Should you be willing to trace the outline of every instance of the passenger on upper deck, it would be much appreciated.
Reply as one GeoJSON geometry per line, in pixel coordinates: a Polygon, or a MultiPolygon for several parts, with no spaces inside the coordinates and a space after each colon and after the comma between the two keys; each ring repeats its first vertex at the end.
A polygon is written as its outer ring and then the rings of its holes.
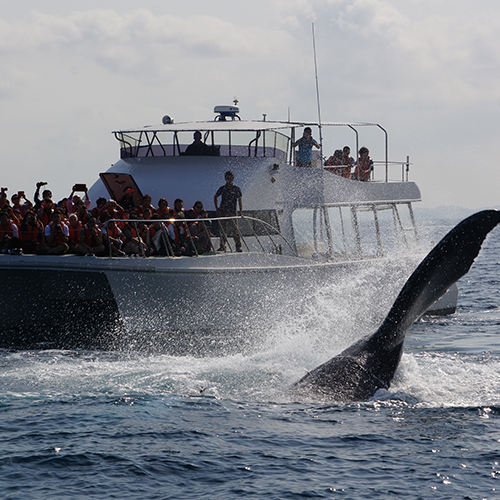
{"type": "Polygon", "coordinates": [[[328,158],[325,162],[324,166],[337,166],[341,165],[342,159],[342,151],[340,150],[335,150],[333,155],[328,158]]]}
{"type": "Polygon", "coordinates": [[[342,150],[335,150],[334,154],[327,159],[324,164],[326,170],[340,176],[343,176],[344,169],[341,167],[342,163],[342,150]]]}
{"type": "Polygon", "coordinates": [[[362,147],[359,151],[359,159],[356,164],[356,168],[351,178],[362,181],[370,181],[370,175],[373,170],[373,161],[370,157],[368,148],[362,147]]]}
{"type": "Polygon", "coordinates": [[[312,167],[312,147],[314,146],[319,149],[320,145],[313,139],[312,135],[312,131],[310,127],[305,127],[303,132],[303,136],[292,144],[292,148],[293,147],[299,146],[296,161],[297,166],[302,167],[312,167]]]}
{"type": "Polygon", "coordinates": [[[193,135],[194,142],[187,147],[183,155],[194,156],[208,156],[212,155],[212,149],[206,144],[202,140],[202,135],[200,131],[195,131],[193,135]]]}
{"type": "Polygon", "coordinates": [[[350,155],[350,147],[345,145],[342,151],[342,157],[341,164],[344,166],[342,175],[346,178],[351,178],[351,170],[354,165],[355,165],[355,161],[350,155]]]}

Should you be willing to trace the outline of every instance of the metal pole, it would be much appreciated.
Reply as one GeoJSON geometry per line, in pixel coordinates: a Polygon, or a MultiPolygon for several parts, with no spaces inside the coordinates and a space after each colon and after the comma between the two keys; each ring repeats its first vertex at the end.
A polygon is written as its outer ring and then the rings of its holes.
{"type": "Polygon", "coordinates": [[[320,104],[319,87],[317,67],[316,51],[315,36],[314,27],[314,23],[312,23],[312,33],[313,45],[314,63],[315,69],[316,91],[317,100],[318,116],[319,131],[320,139],[320,150],[321,166],[323,163],[323,147],[322,126],[320,108],[320,104]]]}

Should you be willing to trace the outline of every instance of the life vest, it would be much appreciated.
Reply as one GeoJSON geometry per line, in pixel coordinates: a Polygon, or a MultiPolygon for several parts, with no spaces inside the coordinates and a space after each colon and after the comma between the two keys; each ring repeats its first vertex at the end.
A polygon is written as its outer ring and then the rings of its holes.
{"type": "Polygon", "coordinates": [[[110,228],[109,225],[106,228],[105,226],[105,231],[108,235],[110,237],[117,240],[120,234],[120,230],[115,223],[115,225],[114,226],[110,228]]]}
{"type": "Polygon", "coordinates": [[[126,243],[127,243],[132,240],[130,239],[137,238],[137,232],[135,228],[130,224],[128,223],[124,223],[124,225],[121,229],[126,239],[126,243]],[[128,237],[127,234],[128,231],[130,231],[131,237],[128,237]]]}
{"type": "MultiPolygon", "coordinates": [[[[84,242],[87,246],[92,247],[92,248],[97,246],[98,242],[96,237],[92,232],[88,225],[85,225],[83,229],[84,233],[84,242]]],[[[97,237],[100,233],[100,229],[96,226],[94,227],[97,237]]]]}
{"type": "Polygon", "coordinates": [[[51,224],[52,218],[52,212],[49,214],[46,213],[45,210],[40,210],[38,214],[38,217],[39,219],[42,223],[44,227],[49,226],[47,225],[51,224]]]}
{"type": "Polygon", "coordinates": [[[68,224],[69,234],[69,239],[71,244],[74,245],[78,243],[79,241],[79,234],[82,227],[81,221],[80,223],[79,221],[76,227],[75,227],[70,224],[68,224]]]}
{"type": "Polygon", "coordinates": [[[41,226],[35,227],[37,226],[32,226],[28,224],[20,225],[19,237],[22,242],[29,241],[34,241],[39,243],[43,242],[43,230],[41,226]]]}
{"type": "Polygon", "coordinates": [[[9,236],[10,238],[17,237],[18,237],[19,233],[17,227],[13,222],[9,221],[6,226],[4,226],[0,224],[0,240],[4,238],[5,236],[9,236]]]}
{"type": "Polygon", "coordinates": [[[170,214],[172,210],[171,208],[167,206],[165,209],[161,209],[159,208],[156,212],[160,219],[166,219],[170,217],[170,214]]]}
{"type": "Polygon", "coordinates": [[[169,234],[171,238],[172,236],[172,231],[174,235],[174,236],[173,240],[176,245],[178,245],[185,241],[185,229],[183,225],[180,229],[175,223],[172,223],[169,227],[169,234]]]}
{"type": "Polygon", "coordinates": [[[149,207],[144,208],[146,207],[140,206],[138,207],[137,212],[138,217],[142,216],[144,212],[145,209],[148,208],[150,209],[152,214],[154,214],[156,213],[156,209],[151,205],[149,205],[149,207]]]}
{"type": "Polygon", "coordinates": [[[53,235],[52,242],[49,246],[52,247],[56,247],[64,243],[65,243],[64,238],[65,234],[64,230],[65,226],[62,222],[58,224],[62,230],[57,232],[55,231],[54,222],[51,222],[48,227],[50,228],[50,233],[53,235]]]}

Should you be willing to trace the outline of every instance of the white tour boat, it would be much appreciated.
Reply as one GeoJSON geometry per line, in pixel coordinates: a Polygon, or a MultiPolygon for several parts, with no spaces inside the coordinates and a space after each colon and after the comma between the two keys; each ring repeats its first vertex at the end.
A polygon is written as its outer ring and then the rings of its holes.
{"type": "MultiPolygon", "coordinates": [[[[120,199],[126,190],[131,190],[138,206],[143,194],[151,194],[154,203],[165,197],[171,206],[176,198],[183,199],[187,210],[198,200],[203,202],[212,231],[212,250],[201,255],[150,257],[91,257],[0,254],[1,291],[0,348],[112,348],[152,349],[173,353],[201,354],[224,351],[239,352],[257,344],[273,318],[298,315],[315,290],[378,262],[385,262],[388,280],[392,280],[396,269],[403,269],[402,281],[409,275],[421,256],[398,258],[399,246],[417,243],[418,235],[411,204],[420,200],[419,187],[408,179],[409,162],[389,163],[386,130],[374,123],[322,123],[322,127],[346,127],[353,132],[355,151],[359,150],[358,130],[368,126],[379,128],[384,138],[385,159],[376,163],[369,183],[336,175],[333,168],[324,167],[321,152],[313,160],[311,169],[297,166],[293,144],[307,125],[318,133],[317,123],[240,120],[237,106],[217,106],[215,120],[176,124],[165,116],[162,125],[113,132],[120,145],[120,158],[89,190],[93,204],[100,197],[120,199]],[[243,193],[243,218],[236,218],[244,249],[237,253],[230,236],[226,252],[218,252],[220,227],[213,206],[214,195],[230,169],[243,193]],[[197,130],[207,146],[204,155],[184,155],[197,130]],[[389,179],[395,171],[400,179],[389,179]]],[[[456,287],[433,306],[436,313],[454,312],[457,298],[456,287]]]]}

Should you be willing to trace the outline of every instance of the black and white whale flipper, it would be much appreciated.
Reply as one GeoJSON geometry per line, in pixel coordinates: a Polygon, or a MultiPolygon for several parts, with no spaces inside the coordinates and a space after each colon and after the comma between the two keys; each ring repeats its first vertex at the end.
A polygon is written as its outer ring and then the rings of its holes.
{"type": "Polygon", "coordinates": [[[468,272],[479,251],[486,236],[500,221],[500,210],[485,210],[472,215],[455,226],[433,249],[414,271],[402,289],[387,316],[378,330],[372,335],[362,339],[333,358],[310,372],[294,385],[294,389],[312,396],[340,402],[363,401],[373,396],[378,389],[389,388],[401,358],[406,333],[414,322],[457,281],[468,272]]]}

